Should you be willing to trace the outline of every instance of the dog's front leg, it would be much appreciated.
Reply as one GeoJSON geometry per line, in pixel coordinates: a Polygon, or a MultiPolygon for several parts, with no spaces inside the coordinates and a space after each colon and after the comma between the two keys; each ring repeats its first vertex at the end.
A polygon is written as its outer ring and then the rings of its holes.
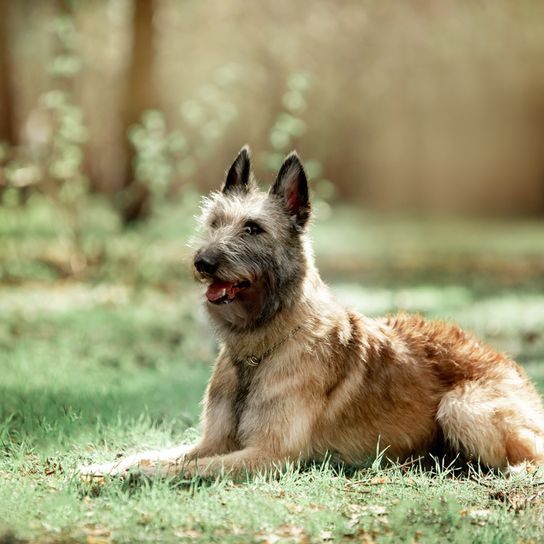
{"type": "Polygon", "coordinates": [[[217,359],[213,374],[205,395],[202,421],[203,429],[202,439],[195,445],[184,445],[166,449],[140,452],[125,457],[111,463],[87,465],[78,467],[78,473],[83,480],[92,480],[99,481],[109,476],[122,476],[134,469],[140,472],[146,472],[160,467],[182,465],[195,458],[206,458],[229,453],[241,448],[235,439],[235,422],[233,406],[237,382],[236,374],[233,365],[222,351],[217,359]]]}
{"type": "Polygon", "coordinates": [[[264,403],[253,408],[253,425],[246,429],[251,433],[245,448],[220,455],[191,456],[174,463],[160,462],[140,468],[139,472],[150,477],[179,477],[187,479],[197,475],[208,478],[224,475],[233,478],[240,478],[247,474],[262,471],[280,471],[289,461],[306,460],[310,458],[312,429],[321,405],[318,397],[306,395],[298,389],[296,394],[279,394],[273,398],[274,411],[269,410],[270,398],[264,403]]]}
{"type": "Polygon", "coordinates": [[[98,481],[105,479],[107,477],[124,476],[134,469],[138,472],[143,473],[158,470],[157,467],[180,466],[187,464],[190,460],[209,455],[213,455],[214,450],[213,446],[204,442],[200,442],[192,445],[183,445],[175,447],[158,450],[150,450],[141,452],[123,457],[113,462],[100,464],[82,465],[78,467],[77,471],[82,480],[87,481],[93,480],[98,481]]]}
{"type": "Polygon", "coordinates": [[[170,478],[179,477],[187,479],[197,476],[205,478],[213,478],[224,475],[233,478],[239,478],[249,474],[261,471],[280,471],[285,465],[289,459],[255,447],[249,447],[224,455],[200,458],[195,458],[191,460],[174,462],[162,461],[146,466],[139,465],[138,473],[150,477],[157,477],[170,478]]]}
{"type": "Polygon", "coordinates": [[[78,467],[77,472],[84,481],[98,481],[110,477],[127,475],[133,468],[143,473],[155,470],[159,467],[180,466],[185,465],[191,460],[201,458],[207,458],[232,451],[230,436],[231,432],[229,427],[225,425],[222,429],[216,424],[224,421],[224,414],[216,414],[216,418],[211,418],[215,425],[205,425],[202,439],[198,443],[190,445],[184,445],[158,450],[150,450],[136,453],[119,459],[113,462],[100,464],[83,465],[78,467]]]}
{"type": "Polygon", "coordinates": [[[100,464],[95,464],[79,466],[77,471],[80,477],[84,480],[99,480],[107,477],[123,475],[135,467],[148,467],[163,463],[167,464],[180,462],[191,457],[192,453],[198,449],[195,445],[182,445],[176,447],[157,450],[146,451],[126,456],[113,462],[100,464]]]}

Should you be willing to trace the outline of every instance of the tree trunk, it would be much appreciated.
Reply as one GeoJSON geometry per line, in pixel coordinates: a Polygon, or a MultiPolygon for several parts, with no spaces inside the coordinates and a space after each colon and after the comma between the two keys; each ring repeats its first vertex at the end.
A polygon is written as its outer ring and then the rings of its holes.
{"type": "Polygon", "coordinates": [[[15,120],[13,88],[12,84],[11,61],[9,47],[9,4],[10,0],[0,0],[0,140],[15,146],[18,140],[15,120]]]}
{"type": "Polygon", "coordinates": [[[129,68],[124,117],[125,165],[125,171],[121,203],[121,212],[124,223],[128,224],[143,219],[149,215],[150,190],[144,185],[135,181],[134,168],[134,150],[128,139],[128,131],[132,125],[140,121],[142,113],[148,109],[157,108],[158,104],[153,72],[153,22],[154,0],[134,0],[134,6],[132,32],[132,56],[129,68]]]}

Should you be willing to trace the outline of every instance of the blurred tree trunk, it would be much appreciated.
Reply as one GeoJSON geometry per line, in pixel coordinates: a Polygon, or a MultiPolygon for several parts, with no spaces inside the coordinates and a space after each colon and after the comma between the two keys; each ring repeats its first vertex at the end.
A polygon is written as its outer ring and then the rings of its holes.
{"type": "Polygon", "coordinates": [[[126,155],[126,161],[121,202],[121,212],[124,223],[128,224],[143,219],[149,215],[149,209],[150,193],[148,187],[140,183],[135,179],[134,164],[134,150],[128,138],[128,132],[131,126],[140,121],[142,113],[148,109],[157,108],[158,102],[153,73],[153,22],[154,0],[134,0],[134,6],[132,32],[132,56],[129,68],[124,116],[124,136],[126,155]]]}
{"type": "Polygon", "coordinates": [[[8,29],[9,23],[9,4],[10,0],[0,0],[0,140],[7,142],[11,145],[16,145],[17,141],[17,133],[15,124],[13,87],[12,84],[11,61],[9,47],[8,29]]]}
{"type": "MultiPolygon", "coordinates": [[[[6,142],[11,146],[17,145],[17,134],[15,118],[11,66],[8,31],[9,22],[8,17],[8,6],[9,0],[0,0],[0,142],[6,142]]],[[[7,185],[7,181],[2,169],[0,169],[0,201],[2,200],[4,191],[7,185]]]]}

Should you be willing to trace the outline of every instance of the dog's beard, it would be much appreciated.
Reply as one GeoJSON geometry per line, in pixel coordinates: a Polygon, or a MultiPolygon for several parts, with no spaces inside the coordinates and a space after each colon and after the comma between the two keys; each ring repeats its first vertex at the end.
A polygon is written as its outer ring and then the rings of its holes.
{"type": "Polygon", "coordinates": [[[273,296],[267,290],[265,282],[261,279],[255,281],[247,288],[236,294],[236,297],[227,304],[214,304],[208,301],[206,303],[207,309],[211,317],[220,325],[224,325],[233,329],[250,329],[263,322],[264,314],[266,309],[269,305],[269,301],[273,296]]]}

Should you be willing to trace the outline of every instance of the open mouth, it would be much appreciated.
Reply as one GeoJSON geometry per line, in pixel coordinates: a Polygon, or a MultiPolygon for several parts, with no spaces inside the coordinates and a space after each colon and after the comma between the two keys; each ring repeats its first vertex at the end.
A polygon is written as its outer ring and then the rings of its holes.
{"type": "Polygon", "coordinates": [[[231,282],[216,280],[209,285],[206,294],[207,300],[213,304],[227,304],[232,302],[236,297],[238,293],[248,288],[251,284],[249,280],[244,280],[237,282],[231,282]]]}

